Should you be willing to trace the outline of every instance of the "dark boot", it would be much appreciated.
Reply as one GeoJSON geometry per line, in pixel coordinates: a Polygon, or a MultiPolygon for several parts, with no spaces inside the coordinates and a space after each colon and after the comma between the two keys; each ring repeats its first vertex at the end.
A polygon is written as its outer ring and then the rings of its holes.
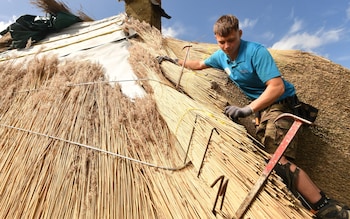
{"type": "Polygon", "coordinates": [[[340,203],[336,201],[331,199],[328,204],[321,208],[315,215],[317,219],[350,219],[350,209],[348,206],[340,204],[340,203]]]}

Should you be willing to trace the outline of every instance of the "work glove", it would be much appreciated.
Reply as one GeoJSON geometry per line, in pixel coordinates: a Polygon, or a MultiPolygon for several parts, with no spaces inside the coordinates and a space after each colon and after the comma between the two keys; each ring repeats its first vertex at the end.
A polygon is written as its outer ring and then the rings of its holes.
{"type": "Polygon", "coordinates": [[[173,59],[167,56],[157,56],[156,58],[159,64],[160,64],[164,61],[168,61],[173,63],[177,65],[178,63],[178,59],[173,59]]]}
{"type": "Polygon", "coordinates": [[[235,106],[226,106],[224,110],[224,112],[231,120],[236,121],[239,119],[237,118],[243,118],[248,116],[254,113],[251,107],[247,105],[248,106],[246,106],[242,108],[235,106]]]}

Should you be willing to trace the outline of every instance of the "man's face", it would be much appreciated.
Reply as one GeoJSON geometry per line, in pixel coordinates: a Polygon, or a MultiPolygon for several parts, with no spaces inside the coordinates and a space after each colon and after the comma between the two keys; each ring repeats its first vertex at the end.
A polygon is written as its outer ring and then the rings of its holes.
{"type": "Polygon", "coordinates": [[[217,42],[220,48],[228,55],[232,58],[236,58],[235,57],[238,53],[238,51],[240,43],[240,39],[242,35],[242,31],[240,30],[236,31],[232,31],[229,35],[225,37],[217,35],[215,35],[217,42]]]}

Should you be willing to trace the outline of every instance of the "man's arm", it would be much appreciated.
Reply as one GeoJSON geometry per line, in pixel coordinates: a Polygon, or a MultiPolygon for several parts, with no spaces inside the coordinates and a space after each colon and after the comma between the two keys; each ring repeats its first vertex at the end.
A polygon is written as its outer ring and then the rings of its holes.
{"type": "Polygon", "coordinates": [[[174,59],[167,56],[158,56],[156,57],[159,64],[160,64],[164,61],[169,61],[175,64],[182,66],[184,63],[185,61],[185,65],[184,67],[194,70],[199,70],[207,68],[209,68],[209,66],[205,65],[205,64],[204,60],[186,60],[186,61],[178,59],[174,59]]]}
{"type": "Polygon", "coordinates": [[[262,93],[260,97],[250,103],[249,105],[252,109],[254,113],[265,108],[269,106],[275,102],[284,93],[285,89],[283,81],[281,77],[276,77],[266,82],[266,88],[264,92],[262,93]]]}
{"type": "Polygon", "coordinates": [[[244,107],[241,108],[236,106],[229,106],[225,107],[224,112],[228,117],[235,121],[236,120],[241,117],[246,117],[267,107],[274,103],[284,92],[285,89],[283,81],[280,77],[276,77],[266,82],[266,88],[264,92],[262,93],[260,97],[253,101],[248,105],[244,107]]]}
{"type": "MultiPolygon", "coordinates": [[[[207,66],[206,66],[203,60],[186,60],[185,65],[185,67],[193,70],[199,70],[204,69],[209,67],[207,66]]],[[[180,60],[179,58],[178,63],[181,67],[182,66],[184,62],[184,60],[180,60]]]]}

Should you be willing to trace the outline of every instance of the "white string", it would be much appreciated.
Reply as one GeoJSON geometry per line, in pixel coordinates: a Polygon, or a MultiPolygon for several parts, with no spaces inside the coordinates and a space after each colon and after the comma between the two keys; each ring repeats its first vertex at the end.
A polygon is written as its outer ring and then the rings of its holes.
{"type": "MultiPolygon", "coordinates": [[[[85,82],[73,84],[69,84],[65,85],[68,87],[83,86],[98,84],[109,83],[119,83],[135,81],[154,81],[167,86],[171,86],[167,84],[158,80],[152,79],[144,78],[142,79],[129,79],[123,80],[105,81],[101,81],[85,82]]],[[[15,93],[23,93],[37,91],[45,90],[49,90],[49,87],[46,88],[32,89],[31,89],[14,92],[15,93]]]]}
{"type": "Polygon", "coordinates": [[[50,138],[55,140],[62,141],[67,143],[72,144],[89,149],[103,153],[105,153],[112,156],[117,157],[131,161],[142,164],[148,166],[161,169],[173,171],[180,170],[186,167],[190,162],[178,167],[169,167],[159,166],[139,160],[122,155],[119,154],[91,146],[68,140],[49,135],[25,129],[12,126],[3,124],[0,124],[0,126],[25,132],[32,134],[33,134],[50,138]]]}

